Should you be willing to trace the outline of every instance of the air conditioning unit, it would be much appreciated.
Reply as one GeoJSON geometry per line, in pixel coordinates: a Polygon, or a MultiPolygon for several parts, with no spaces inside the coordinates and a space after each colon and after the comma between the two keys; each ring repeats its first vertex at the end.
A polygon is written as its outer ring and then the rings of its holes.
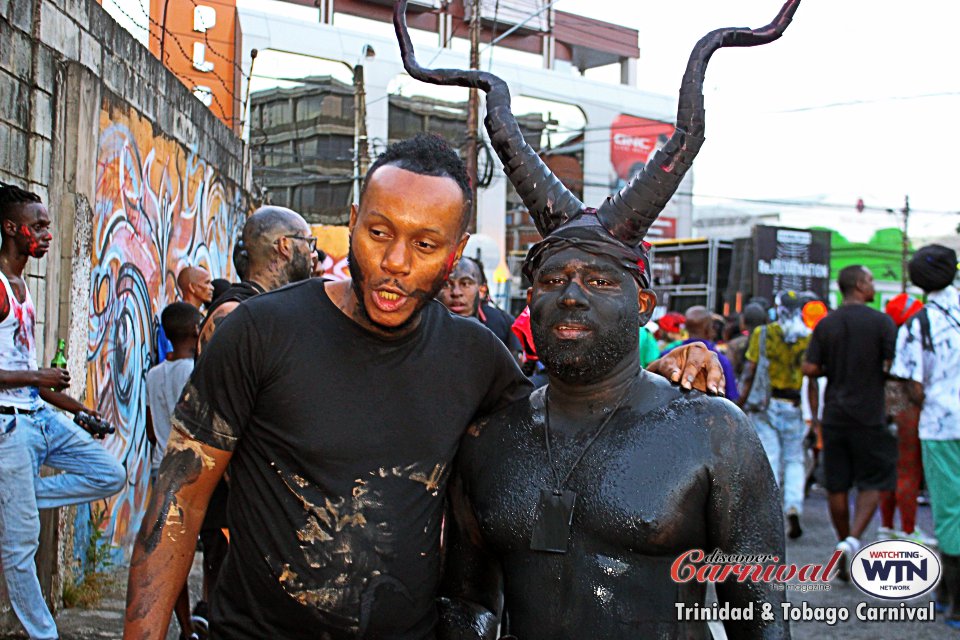
{"type": "MultiPolygon", "coordinates": [[[[522,24],[521,30],[533,32],[545,32],[549,30],[548,12],[546,8],[550,0],[480,0],[480,11],[482,20],[489,24],[495,23],[506,28],[522,24]]],[[[465,2],[467,20],[471,18],[472,3],[465,2]]]]}

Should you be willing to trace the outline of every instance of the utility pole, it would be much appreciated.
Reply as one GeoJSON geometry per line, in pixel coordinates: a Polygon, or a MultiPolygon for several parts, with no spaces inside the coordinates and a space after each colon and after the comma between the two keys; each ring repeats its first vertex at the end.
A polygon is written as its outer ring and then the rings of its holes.
{"type": "Polygon", "coordinates": [[[369,157],[367,139],[365,90],[364,69],[363,64],[356,64],[353,68],[354,94],[355,137],[354,144],[355,149],[354,166],[354,184],[353,203],[359,203],[360,191],[360,182],[366,173],[369,157]]]}
{"type": "Polygon", "coordinates": [[[907,289],[909,252],[909,238],[908,234],[910,210],[909,199],[909,194],[905,198],[905,203],[901,212],[903,215],[902,240],[901,275],[902,292],[906,293],[907,289]]]}
{"type": "Polygon", "coordinates": [[[357,132],[357,143],[358,165],[359,173],[361,177],[365,175],[367,170],[369,159],[367,128],[367,119],[365,89],[365,81],[364,68],[363,64],[354,65],[355,97],[357,132]]]}
{"type": "MultiPolygon", "coordinates": [[[[477,88],[470,88],[469,93],[467,124],[467,141],[465,162],[470,180],[471,196],[471,210],[468,230],[471,234],[476,232],[477,220],[478,145],[479,105],[479,94],[477,88]]],[[[480,52],[479,48],[481,29],[480,0],[471,0],[471,10],[469,26],[470,46],[470,69],[480,69],[480,52]]]]}

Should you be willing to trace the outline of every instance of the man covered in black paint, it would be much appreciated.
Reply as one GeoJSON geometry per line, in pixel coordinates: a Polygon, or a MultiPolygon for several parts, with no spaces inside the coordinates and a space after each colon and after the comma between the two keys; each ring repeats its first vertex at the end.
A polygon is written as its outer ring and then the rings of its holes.
{"type": "MultiPolygon", "coordinates": [[[[683,392],[640,368],[637,335],[656,304],[643,272],[629,269],[629,261],[578,248],[576,240],[602,237],[602,226],[581,226],[550,237],[572,237],[570,245],[556,244],[532,273],[531,315],[534,339],[550,380],[548,386],[471,427],[461,446],[451,493],[454,513],[444,586],[444,637],[492,637],[501,596],[509,613],[510,633],[523,640],[542,638],[710,638],[705,621],[678,620],[677,603],[703,605],[706,585],[695,580],[679,584],[671,578],[671,564],[691,548],[733,554],[767,554],[785,558],[777,488],[764,453],[748,419],[728,401],[683,392]]],[[[784,638],[789,633],[779,614],[783,593],[768,584],[731,579],[717,585],[718,599],[736,609],[753,604],[753,621],[724,623],[730,638],[784,638]],[[776,619],[764,622],[759,615],[765,602],[773,605],[776,619]]]]}
{"type": "MultiPolygon", "coordinates": [[[[395,25],[406,70],[415,80],[479,88],[487,92],[485,126],[506,172],[544,239],[528,252],[523,271],[532,284],[530,307],[534,343],[550,377],[548,386],[473,424],[463,439],[450,492],[453,513],[441,605],[441,638],[495,638],[502,604],[509,614],[509,632],[522,640],[570,638],[708,638],[707,623],[677,608],[703,605],[705,584],[673,578],[670,565],[692,549],[785,559],[778,491],[767,459],[749,420],[729,401],[682,393],[641,370],[638,346],[639,328],[648,321],[657,299],[651,291],[644,237],[682,181],[704,141],[705,119],[702,89],[708,59],[721,47],[762,45],[778,39],[791,21],[800,0],[787,0],[772,23],[759,29],[732,28],[712,30],[694,46],[681,86],[676,130],[633,180],[595,209],[587,207],[555,177],[525,140],[510,107],[510,93],[504,81],[491,73],[473,70],[424,69],[417,63],[405,21],[406,0],[395,8],[395,25]]],[[[717,583],[718,598],[740,612],[752,607],[751,619],[724,623],[729,638],[785,638],[790,632],[779,613],[784,594],[766,582],[733,579],[717,583]]]]}

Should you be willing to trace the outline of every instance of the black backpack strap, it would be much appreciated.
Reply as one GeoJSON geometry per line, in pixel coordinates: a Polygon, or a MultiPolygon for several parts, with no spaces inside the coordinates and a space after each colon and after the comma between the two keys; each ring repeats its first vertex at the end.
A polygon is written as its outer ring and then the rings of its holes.
{"type": "Polygon", "coordinates": [[[925,307],[908,320],[908,325],[912,325],[914,322],[919,323],[922,350],[933,353],[935,351],[933,346],[930,322],[926,307],[925,307]]]}

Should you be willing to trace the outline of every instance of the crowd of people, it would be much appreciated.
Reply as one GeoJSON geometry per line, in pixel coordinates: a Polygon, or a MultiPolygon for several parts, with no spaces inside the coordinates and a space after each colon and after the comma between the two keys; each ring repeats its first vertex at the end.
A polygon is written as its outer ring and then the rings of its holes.
{"type": "MultiPolygon", "coordinates": [[[[184,638],[208,638],[210,617],[222,629],[255,627],[254,637],[311,619],[288,602],[327,612],[354,600],[376,609],[355,621],[360,625],[394,623],[399,610],[413,627],[436,624],[426,607],[434,587],[444,594],[439,616],[457,618],[468,601],[495,612],[501,580],[531,587],[508,595],[516,629],[534,628],[556,612],[525,616],[551,567],[538,552],[523,560],[492,523],[521,519],[500,480],[533,474],[522,486],[543,486],[531,551],[572,552],[569,527],[577,496],[538,461],[494,452],[533,450],[544,429],[572,474],[587,451],[566,435],[595,420],[598,436],[625,401],[636,405],[631,415],[646,415],[656,406],[673,406],[672,424],[687,424],[692,438],[709,441],[720,432],[702,431],[706,411],[730,421],[741,454],[755,445],[769,464],[752,471],[749,488],[730,478],[723,515],[748,499],[752,512],[740,514],[776,550],[778,536],[801,537],[804,496],[813,482],[823,485],[843,558],[838,575],[842,580],[878,507],[882,515],[878,536],[911,540],[939,548],[944,575],[938,595],[949,625],[960,626],[960,448],[955,361],[960,355],[960,298],[953,285],[958,259],[953,251],[937,245],[920,248],[909,265],[911,281],[926,294],[926,303],[903,293],[875,312],[873,276],[864,266],[845,267],[837,280],[844,302],[833,311],[805,294],[783,290],[771,304],[754,299],[736,316],[724,318],[699,305],[650,320],[655,308],[643,270],[617,275],[605,260],[561,241],[537,268],[528,306],[516,319],[491,301],[482,262],[460,255],[465,238],[443,247],[414,220],[382,216],[398,196],[415,203],[419,192],[446,198],[451,221],[444,237],[457,237],[463,195],[454,179],[458,161],[436,139],[420,138],[394,146],[371,170],[361,207],[351,217],[352,234],[363,227],[366,242],[351,241],[351,282],[333,282],[323,278],[316,241],[303,217],[287,209],[265,206],[249,218],[233,252],[239,283],[219,282],[200,266],[184,267],[177,279],[181,299],[162,309],[156,364],[147,374],[147,435],[153,446],[152,501],[135,549],[130,581],[129,637],[161,635],[166,611],[175,613],[184,638]],[[435,573],[440,556],[421,550],[426,564],[382,565],[377,548],[407,544],[426,550],[439,534],[442,491],[449,480],[452,511],[447,526],[447,578],[416,595],[370,577],[405,571],[417,581],[435,573]],[[639,397],[631,389],[643,367],[725,397],[745,412],[691,402],[669,386],[639,397]],[[317,424],[308,371],[324,360],[343,379],[317,424]],[[192,609],[184,575],[198,538],[203,551],[204,587],[192,609]],[[410,285],[398,276],[422,269],[388,238],[401,237],[438,265],[410,285]],[[412,513],[407,534],[345,533],[376,518],[381,529],[412,513]],[[917,528],[916,512],[922,484],[932,504],[936,536],[917,528]],[[473,423],[455,471],[449,465],[462,425],[473,423]],[[388,465],[383,448],[411,448],[406,466],[388,465]],[[316,457],[338,459],[336,470],[317,477],[316,457]],[[239,558],[264,558],[266,574],[250,573],[239,558]],[[416,371],[430,371],[442,385],[413,386],[416,371]],[[318,487],[355,483],[335,502],[318,487]],[[410,481],[427,491],[419,497],[389,479],[410,481]],[[334,597],[310,571],[319,569],[337,589],[334,597]],[[381,432],[369,432],[383,410],[392,416],[381,432]],[[362,410],[352,399],[361,387],[369,401],[362,410]],[[443,171],[423,162],[426,155],[443,158],[443,171]],[[430,185],[414,193],[400,189],[419,181],[430,185]],[[282,523],[264,534],[253,523],[282,523]],[[300,542],[296,551],[282,533],[291,531],[300,542]],[[455,428],[445,435],[437,426],[451,420],[455,428]],[[482,565],[495,575],[475,575],[482,565]],[[577,405],[586,388],[590,402],[577,405]]],[[[42,258],[50,243],[49,216],[37,197],[14,187],[0,187],[1,395],[0,474],[27,499],[1,502],[0,548],[12,605],[31,638],[57,637],[34,568],[39,509],[94,500],[116,493],[125,482],[125,472],[89,434],[51,408],[100,415],[63,394],[70,373],[37,367],[32,302],[22,274],[28,258],[42,258]],[[66,473],[40,478],[39,465],[62,469],[66,473]]],[[[656,473],[656,450],[668,445],[639,431],[628,449],[604,450],[640,475],[656,473]]],[[[676,526],[698,528],[688,504],[654,499],[635,508],[670,513],[676,526]]],[[[721,457],[711,462],[719,479],[729,463],[721,457]]],[[[679,459],[662,451],[676,478],[679,459]]],[[[729,550],[738,545],[734,539],[714,542],[729,550]]],[[[576,583],[564,602],[576,601],[576,583]]]]}
{"type": "Polygon", "coordinates": [[[954,285],[958,261],[954,251],[937,244],[918,248],[909,265],[910,282],[925,293],[926,302],[904,292],[885,303],[885,314],[870,308],[876,296],[872,272],[856,264],[840,270],[837,283],[843,302],[832,311],[814,295],[782,290],[771,305],[764,299],[751,300],[739,314],[723,317],[698,306],[664,314],[652,330],[663,348],[698,340],[719,353],[722,365],[737,389],[726,392],[751,419],[781,490],[787,537],[795,539],[802,535],[803,503],[812,486],[819,484],[827,493],[829,514],[838,538],[836,549],[843,553],[837,575],[849,580],[849,562],[864,544],[863,535],[879,508],[878,539],[905,539],[939,549],[944,573],[938,594],[938,607],[948,612],[946,623],[960,629],[960,565],[957,557],[960,528],[960,489],[958,451],[960,444],[960,385],[955,374],[960,342],[960,299],[954,285]],[[935,535],[917,527],[917,506],[924,485],[933,511],[935,535]],[[849,492],[856,489],[851,520],[849,492]]]}

